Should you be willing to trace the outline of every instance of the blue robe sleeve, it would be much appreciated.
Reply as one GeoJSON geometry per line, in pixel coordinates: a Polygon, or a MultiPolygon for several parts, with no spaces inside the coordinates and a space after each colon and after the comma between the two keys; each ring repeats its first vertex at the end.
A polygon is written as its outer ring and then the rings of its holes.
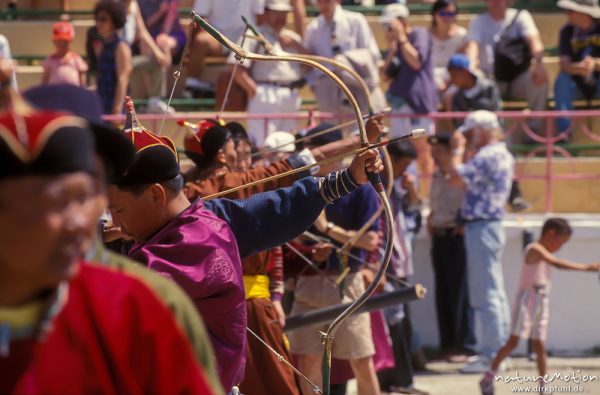
{"type": "Polygon", "coordinates": [[[215,199],[204,202],[206,208],[228,223],[236,238],[241,258],[243,258],[274,247],[279,246],[293,239],[309,228],[315,221],[326,205],[325,201],[319,191],[317,181],[311,176],[295,182],[292,186],[254,195],[247,199],[234,200],[226,199],[215,199]]]}

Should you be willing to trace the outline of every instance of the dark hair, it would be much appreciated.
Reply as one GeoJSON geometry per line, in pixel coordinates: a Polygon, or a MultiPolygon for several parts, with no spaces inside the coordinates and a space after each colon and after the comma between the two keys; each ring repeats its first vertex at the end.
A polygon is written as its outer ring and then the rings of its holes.
{"type": "Polygon", "coordinates": [[[94,8],[94,17],[97,17],[100,12],[106,12],[110,17],[112,21],[113,25],[117,30],[123,28],[126,22],[126,17],[127,13],[123,2],[111,0],[102,0],[97,2],[94,8]]]}
{"type": "MultiPolygon", "coordinates": [[[[160,183],[166,190],[174,194],[177,194],[183,190],[184,184],[184,180],[182,175],[178,173],[178,175],[170,179],[160,183]]],[[[120,187],[121,191],[132,193],[136,197],[144,193],[150,186],[155,184],[136,184],[120,187]]]]}
{"type": "Polygon", "coordinates": [[[387,147],[390,155],[393,159],[399,159],[407,157],[410,158],[415,159],[417,155],[414,146],[410,142],[406,141],[399,140],[389,144],[387,147]]]}
{"type": "Polygon", "coordinates": [[[450,5],[454,5],[456,8],[457,14],[458,12],[458,5],[456,1],[452,0],[436,0],[433,4],[431,10],[432,22],[432,26],[434,27],[436,26],[435,15],[439,10],[447,7],[450,5]]]}
{"type": "Polygon", "coordinates": [[[542,235],[551,230],[554,230],[556,234],[561,235],[572,235],[572,229],[570,225],[567,220],[560,218],[554,217],[556,218],[550,218],[546,220],[542,228],[542,235]]]}

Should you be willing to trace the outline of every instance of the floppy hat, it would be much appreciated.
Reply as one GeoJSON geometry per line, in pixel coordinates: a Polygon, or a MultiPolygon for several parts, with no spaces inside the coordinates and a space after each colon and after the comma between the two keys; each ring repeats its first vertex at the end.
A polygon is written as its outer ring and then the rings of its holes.
{"type": "Polygon", "coordinates": [[[558,0],[557,6],[564,9],[579,12],[590,16],[593,18],[600,18],[600,8],[598,0],[558,0]]]}
{"type": "Polygon", "coordinates": [[[384,7],[382,14],[378,19],[380,23],[390,23],[393,19],[400,18],[408,18],[410,14],[408,7],[403,4],[394,3],[396,4],[390,4],[384,7]]]}
{"type": "Polygon", "coordinates": [[[479,111],[474,111],[469,114],[464,121],[463,125],[457,129],[458,132],[463,133],[476,128],[491,129],[495,129],[500,128],[500,124],[497,116],[495,113],[485,110],[477,110],[479,111]]]}

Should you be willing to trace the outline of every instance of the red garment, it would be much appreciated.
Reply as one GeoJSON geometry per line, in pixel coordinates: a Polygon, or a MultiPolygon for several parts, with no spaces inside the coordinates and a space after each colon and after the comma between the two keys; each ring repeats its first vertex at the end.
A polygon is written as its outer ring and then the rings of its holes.
{"type": "Polygon", "coordinates": [[[10,355],[5,358],[0,357],[0,393],[39,394],[140,394],[146,393],[168,394],[212,394],[200,368],[194,359],[189,345],[170,313],[146,286],[134,278],[102,268],[82,264],[78,273],[69,283],[68,300],[52,322],[52,326],[45,339],[10,342],[10,355]]]}

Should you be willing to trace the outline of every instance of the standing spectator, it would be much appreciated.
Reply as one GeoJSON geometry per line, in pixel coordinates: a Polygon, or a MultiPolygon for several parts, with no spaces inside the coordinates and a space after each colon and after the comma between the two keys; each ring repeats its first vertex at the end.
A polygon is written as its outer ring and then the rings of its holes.
{"type": "MultiPolygon", "coordinates": [[[[320,15],[309,23],[306,29],[305,47],[311,54],[333,58],[337,55],[342,55],[351,51],[362,50],[365,55],[360,57],[364,63],[376,66],[381,59],[381,55],[375,39],[366,19],[362,14],[345,10],[340,5],[340,0],[318,0],[317,5],[320,15]]],[[[342,112],[347,111],[347,106],[342,105],[346,99],[339,91],[337,85],[323,73],[313,69],[307,79],[318,101],[318,107],[320,111],[342,112]]]]}
{"type": "Polygon", "coordinates": [[[456,91],[445,96],[446,106],[450,111],[465,112],[480,110],[497,111],[501,110],[501,99],[499,90],[494,81],[487,78],[482,74],[471,68],[470,61],[466,55],[460,54],[455,54],[449,60],[447,68],[452,84],[456,87],[456,91]]]}
{"type": "MultiPolygon", "coordinates": [[[[12,63],[12,57],[8,40],[4,35],[0,34],[0,60],[10,60],[12,63]]],[[[14,69],[13,71],[13,75],[11,79],[11,84],[14,89],[17,90],[16,71],[14,69]]]]}
{"type": "MultiPolygon", "coordinates": [[[[237,69],[234,77],[239,86],[243,88],[249,98],[246,111],[251,114],[260,114],[295,113],[300,109],[301,99],[298,90],[304,83],[301,74],[300,64],[293,62],[282,61],[278,62],[254,62],[247,60],[237,69]]],[[[288,13],[293,10],[288,0],[266,0],[263,23],[259,28],[260,32],[273,47],[273,53],[305,53],[301,37],[292,31],[285,28],[288,13]]],[[[249,119],[248,124],[248,129],[251,138],[257,146],[262,146],[265,138],[270,134],[278,130],[295,130],[298,122],[294,119],[271,119],[266,123],[261,119],[249,119]]],[[[265,53],[264,46],[257,40],[245,40],[244,48],[252,52],[265,53]]],[[[228,62],[232,64],[239,63],[231,53],[228,62]]]]}
{"type": "MultiPolygon", "coordinates": [[[[527,42],[532,57],[529,69],[514,77],[510,82],[502,81],[497,81],[503,100],[527,100],[530,109],[534,111],[545,111],[548,92],[548,78],[546,70],[543,64],[544,47],[539,32],[531,15],[527,10],[517,10],[509,7],[510,0],[487,0],[487,11],[479,15],[472,20],[469,27],[468,38],[469,43],[466,50],[473,66],[478,68],[488,77],[494,76],[494,68],[496,53],[496,45],[502,36],[512,39],[521,38],[527,42]]],[[[539,121],[535,122],[530,122],[531,126],[539,128],[539,121]]]]}
{"type": "MultiPolygon", "coordinates": [[[[416,158],[416,151],[410,143],[405,141],[399,141],[389,144],[388,148],[392,164],[393,179],[400,181],[401,189],[395,182],[390,199],[394,215],[395,232],[393,234],[393,252],[387,272],[393,276],[389,276],[384,287],[386,291],[392,291],[404,287],[414,273],[413,254],[410,232],[406,219],[405,212],[406,203],[414,208],[418,206],[419,200],[412,176],[406,171],[416,158]]],[[[393,369],[388,369],[378,372],[381,391],[410,394],[427,394],[414,387],[414,373],[415,369],[411,352],[414,334],[409,303],[387,307],[384,312],[392,345],[395,365],[393,369]]],[[[386,225],[382,217],[382,224],[386,225]]]]}
{"type": "MultiPolygon", "coordinates": [[[[558,6],[566,10],[569,22],[561,28],[559,40],[560,72],[555,82],[554,92],[557,110],[572,110],[574,98],[584,98],[590,100],[599,96],[598,89],[600,82],[600,24],[598,20],[600,16],[600,8],[597,1],[590,1],[562,0],[558,2],[558,6]]],[[[566,118],[558,118],[557,123],[558,132],[566,132],[570,126],[570,120],[566,118]]]]}
{"type": "MultiPolygon", "coordinates": [[[[231,40],[236,42],[240,40],[246,29],[242,19],[242,15],[251,23],[256,24],[256,17],[264,13],[264,0],[195,0],[194,9],[196,13],[204,18],[221,33],[231,40]]],[[[213,87],[208,83],[200,79],[203,71],[206,57],[211,56],[223,56],[229,52],[223,46],[204,30],[198,30],[195,34],[191,43],[190,57],[187,69],[186,90],[186,97],[201,97],[214,94],[213,87]]]]}
{"type": "Polygon", "coordinates": [[[449,175],[451,185],[465,188],[465,197],[460,208],[460,216],[464,224],[464,234],[467,259],[468,290],[470,302],[481,324],[482,336],[478,341],[479,358],[460,370],[464,373],[483,373],[487,371],[496,352],[508,338],[509,308],[504,286],[501,259],[505,238],[502,222],[514,172],[514,159],[502,141],[502,131],[497,117],[494,113],[484,110],[479,110],[469,114],[455,138],[466,137],[467,149],[475,155],[464,165],[452,164],[449,175]]]}
{"type": "MultiPolygon", "coordinates": [[[[348,259],[349,272],[344,281],[345,285],[344,293],[329,280],[340,275],[345,268],[337,254],[331,254],[323,266],[326,276],[310,268],[303,271],[303,275],[299,276],[296,283],[295,294],[291,315],[299,314],[316,309],[349,302],[357,298],[365,289],[363,274],[360,270],[361,263],[352,257],[348,259]]],[[[378,395],[380,391],[373,361],[374,349],[369,315],[364,314],[349,317],[337,331],[336,340],[333,345],[333,357],[349,361],[357,381],[358,395],[378,395]]],[[[368,186],[358,187],[355,192],[327,206],[323,213],[315,223],[314,228],[322,235],[330,239],[338,246],[348,241],[378,209],[378,198],[373,189],[368,186]]],[[[320,340],[315,334],[319,330],[326,331],[327,326],[320,325],[297,330],[290,333],[291,352],[298,355],[298,368],[312,381],[321,387],[322,379],[321,370],[322,348],[320,340]]],[[[378,223],[371,225],[368,231],[359,238],[350,252],[362,259],[370,252],[374,251],[378,248],[380,240],[378,223]]],[[[329,166],[322,166],[318,174],[324,174],[341,163],[335,163],[329,166]]],[[[312,388],[302,381],[303,392],[307,394],[312,392],[312,388]]],[[[334,133],[338,140],[342,138],[341,131],[326,135],[329,140],[334,133]]],[[[316,136],[311,143],[322,139],[326,136],[316,136]]]]}
{"type": "Polygon", "coordinates": [[[121,114],[131,71],[131,51],[128,45],[117,31],[124,26],[126,15],[124,4],[113,0],[100,0],[93,9],[97,32],[103,39],[103,45],[98,55],[97,70],[97,91],[102,103],[103,112],[107,114],[121,114]]]}
{"type": "Polygon", "coordinates": [[[187,37],[180,23],[179,16],[179,0],[137,0],[142,17],[146,27],[150,34],[155,40],[158,46],[163,52],[171,54],[174,63],[178,63],[183,55],[183,51],[187,37]]]}
{"type": "Polygon", "coordinates": [[[434,72],[434,77],[438,91],[443,92],[447,90],[450,86],[450,77],[448,74],[447,65],[450,58],[453,54],[463,51],[467,44],[467,30],[455,23],[456,17],[458,13],[458,8],[455,0],[436,0],[431,9],[432,21],[432,25],[430,29],[433,46],[432,52],[434,72]]]}
{"type": "MultiPolygon", "coordinates": [[[[433,75],[432,42],[431,34],[425,28],[409,26],[409,9],[403,4],[392,4],[386,6],[380,19],[387,31],[388,53],[383,69],[383,74],[391,83],[387,93],[387,98],[395,114],[416,114],[422,117],[410,118],[392,118],[391,125],[391,134],[398,136],[416,128],[423,128],[430,134],[434,133],[435,126],[432,120],[426,117],[428,113],[436,111],[438,96],[433,75]]],[[[417,151],[417,162],[420,175],[429,175],[433,170],[433,163],[429,146],[424,139],[415,139],[413,143],[417,151]]]]}
{"type": "Polygon", "coordinates": [[[52,38],[56,51],[44,60],[43,64],[44,71],[42,84],[70,84],[84,87],[86,84],[86,74],[88,67],[79,54],[71,51],[70,46],[75,37],[75,31],[71,23],[64,21],[54,23],[52,38]]]}
{"type": "Polygon", "coordinates": [[[433,176],[430,193],[431,212],[427,222],[428,231],[432,239],[432,260],[435,277],[435,298],[441,351],[449,361],[458,362],[465,359],[465,354],[472,353],[475,345],[474,315],[468,299],[466,257],[462,226],[457,223],[457,218],[464,196],[464,189],[452,187],[446,179],[454,153],[451,146],[452,134],[443,132],[430,137],[428,141],[432,148],[432,156],[437,166],[433,176]]]}

